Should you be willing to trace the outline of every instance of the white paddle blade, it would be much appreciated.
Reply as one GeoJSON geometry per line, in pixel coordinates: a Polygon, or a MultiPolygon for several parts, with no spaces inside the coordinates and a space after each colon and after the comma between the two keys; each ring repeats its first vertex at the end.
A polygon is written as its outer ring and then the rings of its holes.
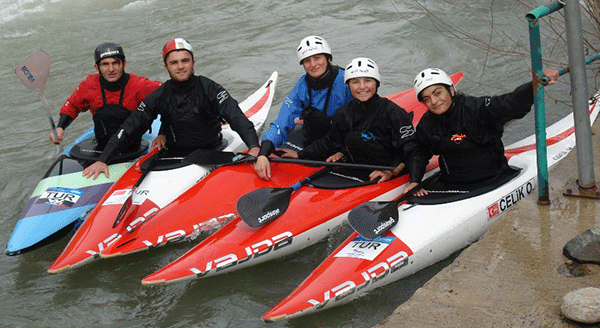
{"type": "Polygon", "coordinates": [[[35,51],[25,58],[21,64],[16,67],[15,72],[24,85],[31,90],[36,90],[41,93],[43,93],[47,79],[48,79],[50,68],[50,57],[45,51],[35,51]]]}

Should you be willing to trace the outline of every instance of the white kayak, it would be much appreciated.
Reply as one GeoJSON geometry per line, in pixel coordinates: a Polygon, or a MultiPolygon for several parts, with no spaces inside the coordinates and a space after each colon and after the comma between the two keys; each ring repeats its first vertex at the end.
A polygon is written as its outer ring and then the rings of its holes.
{"type": "MultiPolygon", "coordinates": [[[[505,148],[510,166],[518,170],[497,187],[475,196],[455,201],[428,205],[405,203],[398,207],[399,220],[397,224],[379,237],[367,240],[355,232],[348,238],[291,293],[263,316],[263,320],[270,322],[304,315],[347,303],[366,294],[374,289],[384,286],[415,273],[440,261],[477,240],[507,211],[525,197],[534,193],[537,186],[537,159],[534,135],[505,148]]],[[[547,157],[550,168],[566,156],[575,146],[573,115],[571,114],[547,128],[547,157]]],[[[600,94],[596,95],[590,102],[589,110],[591,122],[595,122],[599,109],[597,104],[600,94]]]]}

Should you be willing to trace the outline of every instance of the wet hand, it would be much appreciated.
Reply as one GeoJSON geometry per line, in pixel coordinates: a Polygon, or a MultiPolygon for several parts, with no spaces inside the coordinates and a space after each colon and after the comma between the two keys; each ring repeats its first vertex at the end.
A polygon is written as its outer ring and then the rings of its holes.
{"type": "Polygon", "coordinates": [[[381,183],[390,180],[393,176],[392,171],[388,170],[382,170],[384,171],[379,170],[375,170],[368,176],[371,181],[376,179],[379,178],[379,181],[376,183],[381,183]]]}
{"type": "Polygon", "coordinates": [[[271,178],[271,174],[270,163],[267,157],[265,156],[259,156],[254,164],[254,168],[256,172],[259,177],[265,180],[269,180],[271,178]]]}
{"type": "Polygon", "coordinates": [[[543,71],[543,76],[548,78],[550,80],[544,85],[549,86],[555,84],[560,75],[558,71],[557,70],[548,68],[543,71]]]}
{"type": "MultiPolygon", "coordinates": [[[[421,197],[429,194],[428,193],[428,192],[424,189],[422,188],[413,193],[414,196],[421,197]]],[[[405,194],[417,186],[419,184],[416,182],[412,182],[408,184],[404,191],[405,194]]]]}
{"type": "Polygon", "coordinates": [[[109,177],[109,172],[107,164],[104,163],[99,161],[96,161],[96,162],[89,166],[83,170],[82,175],[87,178],[93,177],[94,180],[98,177],[100,173],[104,173],[107,178],[109,177]]]}
{"type": "Polygon", "coordinates": [[[344,155],[344,154],[340,152],[337,152],[326,159],[326,162],[336,162],[345,156],[344,155]]]}
{"type": "Polygon", "coordinates": [[[289,158],[293,158],[297,159],[299,158],[297,152],[286,148],[277,148],[276,151],[278,151],[282,152],[282,153],[280,157],[289,158]]]}
{"type": "Polygon", "coordinates": [[[58,138],[57,140],[54,136],[54,133],[51,132],[49,136],[50,141],[54,144],[59,144],[62,142],[64,134],[64,130],[62,128],[58,127],[57,129],[56,127],[56,131],[58,138]]]}
{"type": "Polygon", "coordinates": [[[158,148],[158,150],[161,150],[164,146],[165,148],[166,140],[166,136],[164,135],[159,135],[152,141],[151,148],[159,147],[158,148]]]}

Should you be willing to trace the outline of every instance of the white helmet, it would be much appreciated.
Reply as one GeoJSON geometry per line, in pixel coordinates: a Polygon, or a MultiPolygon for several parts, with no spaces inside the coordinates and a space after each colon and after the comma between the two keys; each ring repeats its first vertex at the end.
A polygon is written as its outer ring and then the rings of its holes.
{"type": "Polygon", "coordinates": [[[437,68],[427,68],[416,75],[413,86],[415,93],[419,101],[422,101],[420,94],[423,90],[432,85],[441,84],[446,85],[450,87],[455,87],[450,77],[443,71],[437,68]]]}
{"type": "Polygon", "coordinates": [[[381,79],[378,67],[376,63],[370,59],[365,57],[360,57],[352,60],[347,66],[345,70],[344,77],[344,83],[347,83],[349,79],[360,77],[369,77],[375,79],[379,84],[381,79]]]}
{"type": "Polygon", "coordinates": [[[324,54],[328,55],[332,57],[331,49],[328,44],[326,40],[318,36],[308,36],[301,41],[297,49],[297,55],[300,65],[304,59],[313,55],[320,54],[324,54]]]}

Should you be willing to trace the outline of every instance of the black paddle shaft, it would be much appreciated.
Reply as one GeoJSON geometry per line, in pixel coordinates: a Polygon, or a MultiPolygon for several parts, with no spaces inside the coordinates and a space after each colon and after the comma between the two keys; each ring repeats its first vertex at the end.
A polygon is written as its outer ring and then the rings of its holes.
{"type": "MultiPolygon", "coordinates": [[[[253,161],[257,158],[246,153],[225,152],[203,149],[198,149],[184,158],[183,161],[191,164],[202,165],[226,165],[239,164],[253,161]]],[[[393,170],[396,168],[388,166],[365,164],[338,162],[329,162],[313,160],[273,157],[269,157],[269,161],[273,162],[290,163],[315,166],[344,167],[360,169],[385,170],[393,170]]]]}

